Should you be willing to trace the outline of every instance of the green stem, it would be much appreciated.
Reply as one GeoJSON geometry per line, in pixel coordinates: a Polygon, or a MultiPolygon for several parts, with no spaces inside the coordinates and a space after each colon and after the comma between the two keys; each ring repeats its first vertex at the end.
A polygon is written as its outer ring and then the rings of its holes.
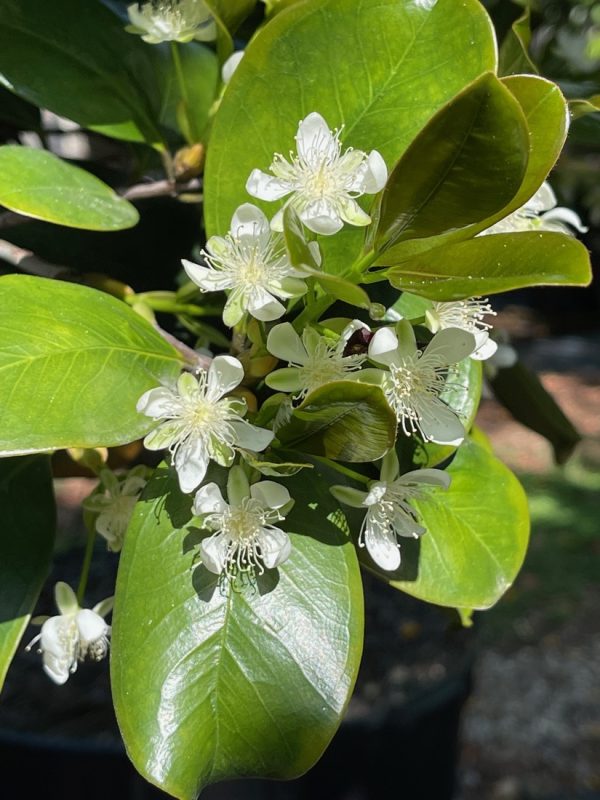
{"type": "Polygon", "coordinates": [[[311,457],[337,472],[355,481],[368,485],[371,481],[371,479],[361,474],[327,458],[323,457],[313,456],[311,457]]]}
{"type": "Polygon", "coordinates": [[[194,121],[190,113],[190,106],[188,90],[185,80],[178,42],[170,41],[171,52],[181,99],[182,106],[188,130],[183,132],[190,145],[198,141],[198,132],[196,131],[194,121]]]}
{"type": "Polygon", "coordinates": [[[96,534],[95,523],[89,527],[85,550],[77,592],[77,599],[80,606],[82,606],[84,599],[86,589],[93,555],[96,534]]]}
{"type": "Polygon", "coordinates": [[[354,262],[347,272],[347,274],[351,275],[355,273],[361,277],[365,269],[372,265],[378,254],[374,250],[370,250],[361,258],[354,262]]]}

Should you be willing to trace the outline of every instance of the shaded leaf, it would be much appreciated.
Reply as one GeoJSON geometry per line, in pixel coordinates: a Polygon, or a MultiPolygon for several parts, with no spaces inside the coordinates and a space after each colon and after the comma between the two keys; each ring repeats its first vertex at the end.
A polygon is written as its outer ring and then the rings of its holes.
{"type": "Polygon", "coordinates": [[[529,55],[529,48],[531,40],[531,30],[530,23],[531,13],[528,6],[519,18],[515,21],[503,40],[499,52],[498,74],[505,76],[532,73],[537,75],[539,71],[529,55]]]}

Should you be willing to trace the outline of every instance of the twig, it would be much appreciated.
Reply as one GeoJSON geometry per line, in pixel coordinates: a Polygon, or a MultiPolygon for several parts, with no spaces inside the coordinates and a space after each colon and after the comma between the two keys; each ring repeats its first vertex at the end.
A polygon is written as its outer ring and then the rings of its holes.
{"type": "Polygon", "coordinates": [[[192,191],[198,191],[201,187],[201,182],[196,178],[184,183],[179,183],[166,179],[163,180],[137,184],[119,192],[125,199],[130,200],[150,198],[164,196],[170,196],[174,197],[192,191]]]}
{"type": "Polygon", "coordinates": [[[199,353],[186,345],[182,342],[161,328],[158,324],[154,323],[155,329],[159,332],[161,336],[183,355],[187,365],[196,369],[201,368],[207,370],[212,360],[209,356],[199,353]]]}
{"type": "Polygon", "coordinates": [[[17,246],[5,240],[0,240],[0,259],[25,272],[37,276],[51,278],[65,277],[69,274],[70,270],[63,266],[51,264],[38,257],[31,251],[17,246]]]}

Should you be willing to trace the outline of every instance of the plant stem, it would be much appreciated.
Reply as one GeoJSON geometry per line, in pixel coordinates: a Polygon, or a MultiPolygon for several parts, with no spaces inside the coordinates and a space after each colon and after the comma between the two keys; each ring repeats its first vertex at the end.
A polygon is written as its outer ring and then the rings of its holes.
{"type": "Polygon", "coordinates": [[[82,606],[84,599],[86,589],[92,560],[96,534],[95,525],[88,527],[88,533],[85,550],[77,592],[77,599],[80,606],[82,606]]]}
{"type": "Polygon", "coordinates": [[[181,102],[186,122],[187,131],[182,131],[189,144],[195,143],[198,139],[198,134],[195,128],[194,121],[190,114],[190,106],[187,86],[185,80],[178,42],[171,41],[171,52],[181,99],[181,102]]]}
{"type": "Polygon", "coordinates": [[[371,479],[361,474],[327,458],[316,456],[311,457],[335,471],[340,473],[354,481],[356,481],[368,485],[371,481],[371,479]]]}

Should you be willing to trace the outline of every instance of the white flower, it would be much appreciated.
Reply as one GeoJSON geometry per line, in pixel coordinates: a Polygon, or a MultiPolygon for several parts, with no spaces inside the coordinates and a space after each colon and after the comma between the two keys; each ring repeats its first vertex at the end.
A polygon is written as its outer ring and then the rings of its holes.
{"type": "Polygon", "coordinates": [[[282,323],[272,328],[267,339],[267,349],[271,354],[288,363],[288,367],[276,370],[268,375],[265,380],[268,386],[278,391],[291,392],[303,397],[319,387],[330,382],[348,379],[350,373],[360,369],[367,356],[360,354],[344,355],[344,351],[349,338],[356,328],[353,322],[344,331],[336,343],[318,334],[313,328],[306,328],[300,337],[290,323],[282,323]]]}
{"type": "Polygon", "coordinates": [[[259,320],[270,321],[277,319],[285,313],[285,308],[276,298],[288,299],[305,293],[307,286],[301,278],[303,273],[292,266],[287,255],[281,235],[272,233],[267,219],[261,210],[250,204],[243,204],[234,213],[231,223],[231,229],[226,237],[213,236],[208,241],[203,254],[209,266],[200,266],[186,260],[182,262],[188,276],[203,291],[230,290],[224,310],[223,317],[225,324],[232,326],[238,323],[246,311],[259,320]]]}
{"type": "MultiPolygon", "coordinates": [[[[365,194],[375,194],[383,188],[387,180],[387,167],[381,155],[375,149],[368,154],[362,151],[349,148],[341,154],[340,131],[331,131],[321,115],[313,112],[300,122],[296,137],[297,155],[290,153],[290,161],[276,153],[270,168],[272,176],[257,169],[250,174],[246,187],[249,194],[262,200],[275,201],[292,194],[285,205],[292,203],[305,226],[317,234],[333,235],[342,228],[344,222],[359,226],[369,225],[370,216],[362,210],[355,199],[365,194]]],[[[276,230],[283,230],[283,208],[272,219],[271,225],[276,230]]]]}
{"type": "Polygon", "coordinates": [[[446,385],[449,366],[459,362],[473,353],[476,348],[475,337],[467,331],[456,328],[449,328],[436,333],[423,352],[418,350],[413,329],[409,322],[403,321],[397,324],[398,335],[390,328],[381,328],[374,335],[369,344],[369,356],[373,361],[387,366],[389,371],[383,379],[383,388],[389,403],[394,410],[405,435],[420,433],[424,440],[445,444],[460,444],[465,435],[464,427],[455,412],[439,398],[446,385]]]}
{"type": "Polygon", "coordinates": [[[496,315],[487,301],[480,298],[473,298],[454,302],[433,302],[431,309],[427,309],[425,313],[427,327],[434,333],[449,328],[459,328],[472,333],[475,338],[477,349],[471,354],[471,358],[477,360],[485,360],[491,357],[497,350],[497,343],[489,337],[489,330],[494,326],[483,321],[487,316],[496,315]]]}
{"type": "Polygon", "coordinates": [[[224,499],[217,484],[211,483],[201,487],[195,498],[193,508],[194,514],[204,517],[203,524],[207,529],[214,531],[213,535],[203,540],[200,546],[202,563],[211,572],[225,575],[229,580],[263,573],[265,568],[274,569],[289,557],[291,547],[288,534],[272,523],[283,520],[293,504],[288,490],[276,482],[264,480],[250,486],[241,466],[233,466],[228,477],[228,504],[224,499]]]}
{"type": "Polygon", "coordinates": [[[197,378],[186,372],[179,377],[176,389],[158,387],[147,392],[138,400],[137,411],[162,422],[145,437],[144,444],[150,451],[168,448],[172,455],[181,490],[185,493],[191,492],[201,484],[211,459],[224,466],[230,466],[235,455],[234,447],[260,452],[269,445],[274,435],[272,431],[256,427],[241,419],[247,410],[244,400],[223,397],[239,385],[244,375],[242,364],[234,357],[222,355],[213,359],[207,371],[201,370],[197,378]]]}
{"type": "Polygon", "coordinates": [[[557,207],[557,201],[553,191],[548,182],[544,182],[538,191],[528,202],[508,216],[485,230],[480,235],[529,231],[533,230],[552,231],[574,235],[572,228],[584,234],[588,229],[582,225],[581,219],[573,210],[562,207],[557,207]]]}
{"type": "Polygon", "coordinates": [[[223,84],[227,85],[230,81],[233,75],[240,63],[244,55],[245,50],[239,50],[230,55],[223,64],[221,71],[221,75],[223,84]]]}
{"type": "Polygon", "coordinates": [[[131,24],[125,28],[130,33],[140,34],[143,40],[151,44],[157,44],[168,41],[189,42],[194,39],[200,41],[214,41],[217,35],[216,23],[204,0],[150,0],[144,3],[134,3],[128,7],[128,14],[131,24]]]}
{"type": "Polygon", "coordinates": [[[74,592],[67,584],[60,582],[55,585],[55,599],[60,614],[52,617],[38,617],[31,621],[35,624],[42,624],[41,633],[30,642],[26,649],[30,650],[35,643],[40,642],[39,651],[43,658],[43,669],[56,684],[63,685],[77,668],[78,664],[87,657],[94,661],[100,661],[107,655],[111,628],[103,618],[112,608],[113,598],[108,598],[90,609],[80,608],[74,592]]]}
{"type": "Polygon", "coordinates": [[[401,561],[400,546],[396,537],[407,537],[418,538],[427,531],[419,524],[416,510],[410,505],[411,501],[426,499],[429,490],[434,487],[447,489],[451,481],[450,475],[442,470],[432,469],[421,469],[398,476],[398,463],[395,454],[392,450],[384,459],[381,471],[381,480],[371,483],[367,492],[344,486],[331,486],[331,493],[341,502],[354,507],[368,509],[362,524],[359,539],[359,546],[366,547],[373,561],[384,570],[393,571],[399,568],[401,561]]]}
{"type": "Polygon", "coordinates": [[[94,522],[96,531],[106,539],[108,549],[114,552],[119,552],[122,548],[123,541],[133,510],[141,492],[146,484],[146,467],[138,466],[128,472],[121,481],[110,469],[103,469],[100,473],[100,491],[94,493],[83,502],[83,508],[98,515],[94,522]]]}

